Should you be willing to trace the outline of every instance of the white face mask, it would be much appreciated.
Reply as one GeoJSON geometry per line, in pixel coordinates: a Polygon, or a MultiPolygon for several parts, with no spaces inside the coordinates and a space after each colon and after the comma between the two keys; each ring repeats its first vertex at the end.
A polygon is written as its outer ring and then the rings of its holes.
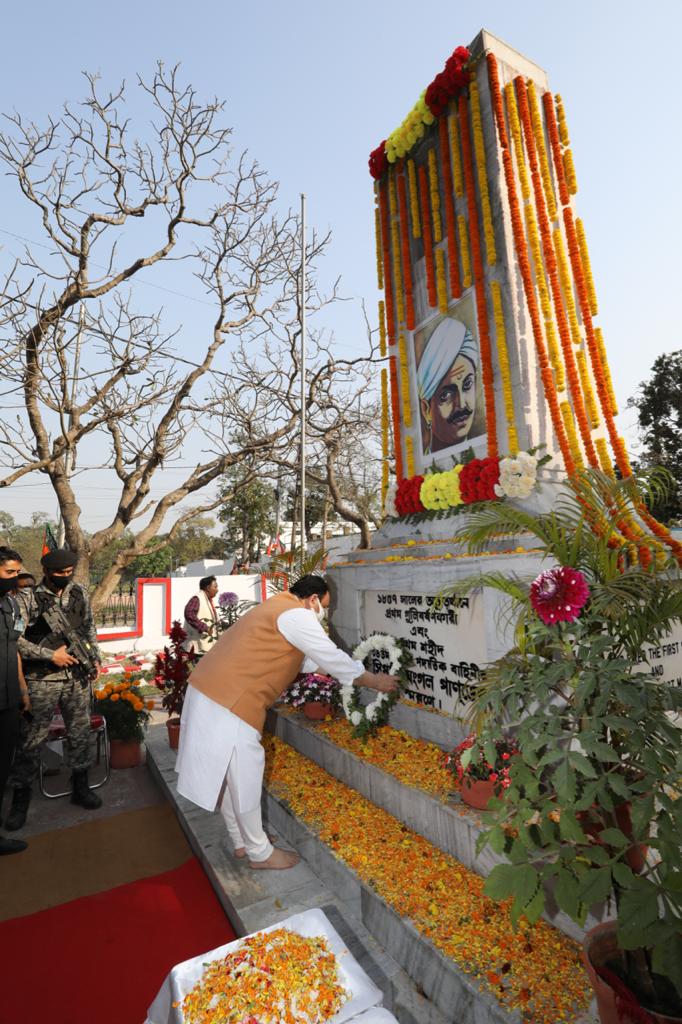
{"type": "Polygon", "coordinates": [[[318,599],[317,608],[312,609],[317,618],[320,623],[323,623],[326,617],[327,613],[326,609],[322,607],[320,600],[318,599]]]}

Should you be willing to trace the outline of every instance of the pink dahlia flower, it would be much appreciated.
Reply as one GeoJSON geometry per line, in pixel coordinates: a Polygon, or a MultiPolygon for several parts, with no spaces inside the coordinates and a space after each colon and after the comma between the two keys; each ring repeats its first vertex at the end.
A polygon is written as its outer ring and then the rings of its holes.
{"type": "Polygon", "coordinates": [[[549,625],[561,621],[572,622],[578,617],[589,596],[589,589],[585,578],[581,572],[572,568],[563,566],[542,572],[530,585],[530,599],[532,607],[545,624],[549,625]]]}

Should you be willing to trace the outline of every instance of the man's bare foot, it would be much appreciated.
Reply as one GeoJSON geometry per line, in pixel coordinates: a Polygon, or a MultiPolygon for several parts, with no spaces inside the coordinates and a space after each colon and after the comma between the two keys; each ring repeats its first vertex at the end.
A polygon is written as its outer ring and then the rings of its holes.
{"type": "Polygon", "coordinates": [[[234,849],[234,857],[241,859],[246,857],[246,851],[244,847],[234,849]]]}
{"type": "Polygon", "coordinates": [[[299,855],[291,851],[287,851],[275,846],[271,855],[266,860],[258,862],[249,861],[249,866],[253,869],[269,869],[278,870],[291,868],[297,864],[300,860],[299,855]]]}

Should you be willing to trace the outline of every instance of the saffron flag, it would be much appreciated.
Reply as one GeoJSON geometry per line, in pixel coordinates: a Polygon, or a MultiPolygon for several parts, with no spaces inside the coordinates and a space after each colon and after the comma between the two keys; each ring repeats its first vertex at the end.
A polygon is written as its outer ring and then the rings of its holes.
{"type": "Polygon", "coordinates": [[[49,525],[46,525],[45,528],[43,544],[41,553],[41,557],[50,552],[57,549],[58,545],[56,540],[49,525]]]}

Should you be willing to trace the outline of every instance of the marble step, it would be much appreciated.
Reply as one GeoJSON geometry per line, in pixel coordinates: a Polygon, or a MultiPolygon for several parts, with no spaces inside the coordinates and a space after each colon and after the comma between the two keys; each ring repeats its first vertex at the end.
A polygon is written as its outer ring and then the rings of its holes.
{"type": "MultiPolygon", "coordinates": [[[[501,1005],[484,982],[467,973],[445,954],[408,918],[397,912],[375,889],[371,883],[366,882],[329,847],[309,824],[294,812],[278,784],[266,782],[265,814],[270,825],[291,844],[337,897],[343,899],[386,953],[416,982],[426,997],[435,1004],[448,1021],[458,1024],[518,1024],[535,1018],[501,1005]]],[[[570,1015],[560,1017],[566,1024],[593,1024],[596,1019],[591,1008],[578,1016],[570,1015]]],[[[315,814],[313,807],[308,815],[304,796],[303,815],[307,818],[315,814]]]]}
{"type": "MultiPolygon", "coordinates": [[[[487,847],[477,855],[475,846],[489,816],[463,805],[456,793],[446,802],[422,790],[406,785],[394,776],[334,743],[316,724],[308,721],[302,714],[274,707],[268,714],[266,729],[345,784],[387,812],[442,851],[451,855],[467,868],[484,877],[498,864],[507,860],[487,847]]],[[[548,909],[544,916],[547,921],[578,942],[582,941],[585,932],[557,907],[548,891],[548,909]]],[[[589,916],[586,928],[592,927],[602,918],[589,916]]]]}
{"type": "MultiPolygon", "coordinates": [[[[280,872],[251,871],[245,862],[232,857],[221,815],[202,810],[177,794],[174,768],[176,753],[169,749],[165,725],[152,726],[147,735],[147,764],[161,789],[174,808],[190,846],[202,865],[237,935],[245,935],[299,912],[316,907],[323,909],[355,958],[384,994],[383,1005],[392,1012],[401,1024],[460,1024],[451,1016],[442,1014],[435,1004],[424,996],[420,989],[363,925],[355,905],[330,887],[327,880],[317,874],[306,860],[291,870],[280,872]]],[[[276,825],[270,819],[268,831],[275,837],[276,825]]]]}

